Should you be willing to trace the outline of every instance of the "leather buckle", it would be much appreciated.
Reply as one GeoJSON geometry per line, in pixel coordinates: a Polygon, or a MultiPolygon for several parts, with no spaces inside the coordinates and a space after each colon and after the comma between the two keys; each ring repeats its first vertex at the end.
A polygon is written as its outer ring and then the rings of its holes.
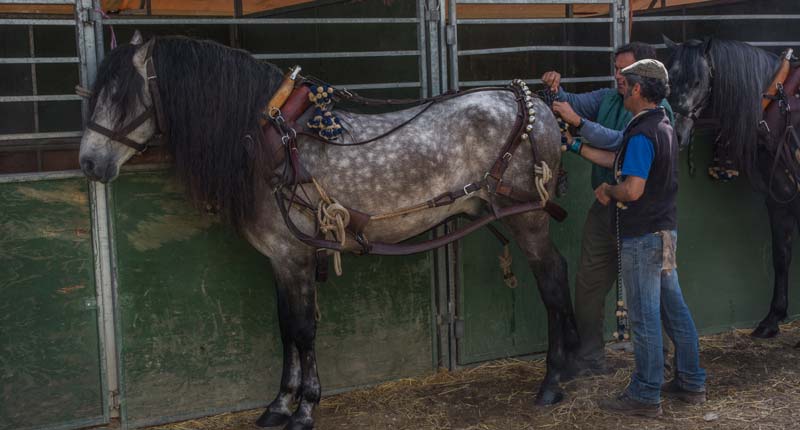
{"type": "Polygon", "coordinates": [[[502,157],[506,162],[510,161],[512,157],[512,154],[510,152],[506,152],[502,157]]]}
{"type": "Polygon", "coordinates": [[[468,192],[468,187],[469,187],[474,184],[472,183],[468,184],[463,187],[464,194],[464,197],[470,196],[470,195],[474,194],[475,191],[477,191],[478,190],[469,191],[468,192]]]}

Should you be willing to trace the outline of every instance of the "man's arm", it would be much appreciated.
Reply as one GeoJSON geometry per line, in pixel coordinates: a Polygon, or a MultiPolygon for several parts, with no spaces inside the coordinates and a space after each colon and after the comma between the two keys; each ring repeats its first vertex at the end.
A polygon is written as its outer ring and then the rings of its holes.
{"type": "Polygon", "coordinates": [[[601,204],[606,205],[612,200],[620,202],[629,202],[638,200],[643,195],[646,183],[646,179],[636,176],[628,176],[623,182],[617,185],[610,185],[606,183],[601,184],[595,191],[596,198],[601,204]]]}
{"type": "Polygon", "coordinates": [[[632,137],[629,141],[621,173],[626,178],[619,184],[614,186],[604,183],[595,190],[595,194],[600,204],[607,205],[612,199],[621,202],[629,202],[638,200],[643,194],[655,154],[652,141],[641,133],[632,137]]]}
{"type": "Polygon", "coordinates": [[[581,145],[578,151],[579,155],[597,165],[608,168],[613,168],[615,157],[615,152],[595,148],[589,145],[581,145]]]}
{"type": "Polygon", "coordinates": [[[597,117],[602,99],[610,91],[615,91],[615,90],[607,88],[597,90],[586,93],[582,93],[578,94],[566,92],[563,88],[559,87],[557,97],[557,101],[569,103],[576,114],[585,119],[595,121],[597,117]]]}
{"type": "Polygon", "coordinates": [[[583,126],[581,126],[580,131],[581,135],[594,147],[615,152],[621,145],[623,137],[623,132],[605,127],[595,122],[588,120],[584,120],[583,126]]]}

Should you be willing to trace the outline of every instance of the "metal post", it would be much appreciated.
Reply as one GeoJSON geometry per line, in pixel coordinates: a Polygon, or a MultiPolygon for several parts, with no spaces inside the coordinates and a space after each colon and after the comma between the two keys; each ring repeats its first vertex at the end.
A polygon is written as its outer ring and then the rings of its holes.
{"type": "MultiPolygon", "coordinates": [[[[104,391],[103,400],[103,411],[106,422],[112,417],[119,417],[119,357],[117,353],[116,319],[114,290],[115,284],[110,219],[108,200],[109,186],[92,181],[89,186],[92,220],[92,239],[93,243],[98,320],[101,370],[101,380],[104,391]]],[[[102,35],[101,23],[95,20],[95,8],[99,6],[97,0],[78,0],[75,5],[76,29],[81,85],[89,89],[95,80],[98,64],[98,31],[102,35]]],[[[83,123],[89,120],[88,104],[85,100],[82,104],[83,123]]]]}
{"type": "Polygon", "coordinates": [[[428,37],[427,41],[429,51],[430,73],[430,88],[429,95],[434,96],[438,95],[442,93],[441,65],[442,60],[439,47],[440,40],[439,31],[441,23],[440,19],[442,7],[442,0],[426,0],[426,17],[428,37]]]}
{"type": "Polygon", "coordinates": [[[459,81],[457,36],[457,0],[449,0],[448,5],[448,16],[445,34],[446,43],[448,47],[449,67],[449,88],[452,90],[459,90],[459,81]]]}
{"type": "Polygon", "coordinates": [[[428,17],[427,8],[427,0],[417,0],[417,17],[418,21],[417,26],[417,49],[419,52],[418,63],[420,90],[420,97],[423,98],[429,95],[428,80],[428,51],[426,43],[426,38],[428,17]]]}

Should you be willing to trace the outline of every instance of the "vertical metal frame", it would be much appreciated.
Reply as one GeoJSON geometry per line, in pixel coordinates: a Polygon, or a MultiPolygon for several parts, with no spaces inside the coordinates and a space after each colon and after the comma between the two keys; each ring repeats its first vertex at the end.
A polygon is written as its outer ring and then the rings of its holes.
{"type": "MultiPolygon", "coordinates": [[[[445,30],[442,42],[447,44],[447,56],[442,61],[442,69],[446,71],[450,90],[459,90],[461,86],[479,86],[503,84],[508,82],[501,80],[460,82],[458,61],[460,56],[471,55],[497,54],[515,52],[557,51],[580,52],[607,52],[611,54],[618,47],[626,43],[628,39],[628,14],[629,0],[460,0],[447,0],[447,18],[441,17],[442,26],[445,30]],[[572,46],[534,46],[469,50],[461,50],[458,44],[458,23],[476,25],[505,23],[526,24],[550,24],[557,23],[566,24],[589,23],[608,23],[611,34],[611,46],[578,47],[572,46]],[[457,4],[562,4],[568,7],[574,4],[609,4],[609,18],[542,18],[520,19],[479,19],[459,20],[457,14],[457,4]]],[[[463,330],[463,322],[459,305],[463,288],[460,281],[462,276],[460,257],[460,241],[439,250],[446,268],[446,283],[439,295],[445,301],[440,313],[445,321],[449,335],[446,354],[447,362],[450,369],[458,369],[462,349],[459,339],[463,330]]],[[[561,82],[608,82],[613,80],[614,63],[609,54],[609,76],[574,78],[564,78],[561,82]]],[[[440,0],[441,5],[446,0],[440,0]]]]}
{"type": "MultiPolygon", "coordinates": [[[[113,266],[113,252],[109,205],[109,185],[91,181],[89,186],[95,280],[99,337],[104,417],[107,423],[112,418],[119,418],[119,368],[120,358],[117,352],[115,295],[116,275],[113,266]]],[[[89,89],[95,80],[101,51],[98,45],[102,46],[102,34],[99,22],[94,19],[95,11],[100,9],[99,0],[77,0],[75,6],[76,31],[81,85],[89,89]]],[[[89,118],[88,101],[82,100],[82,117],[85,125],[89,118]]]]}

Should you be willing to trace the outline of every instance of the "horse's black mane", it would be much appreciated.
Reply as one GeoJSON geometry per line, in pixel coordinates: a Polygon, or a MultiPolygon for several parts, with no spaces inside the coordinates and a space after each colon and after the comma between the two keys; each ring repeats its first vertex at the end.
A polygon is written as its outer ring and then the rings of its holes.
{"type": "Polygon", "coordinates": [[[93,112],[104,90],[110,90],[110,102],[117,107],[114,118],[112,118],[114,128],[121,128],[125,119],[134,114],[136,106],[142,103],[142,92],[144,79],[139,74],[133,64],[132,58],[137,48],[135,45],[126,44],[120,46],[109,53],[100,66],[89,103],[91,112],[93,112]]]}
{"type": "Polygon", "coordinates": [[[762,110],[761,106],[762,94],[771,80],[779,63],[776,55],[739,41],[716,39],[710,39],[704,42],[695,40],[687,42],[675,53],[683,67],[692,68],[692,73],[683,76],[699,76],[701,66],[699,60],[706,48],[714,69],[712,84],[712,96],[713,116],[721,121],[721,142],[728,144],[727,153],[738,165],[748,173],[751,179],[757,181],[756,166],[758,131],[758,124],[762,117],[762,110]]]}
{"type": "MultiPolygon", "coordinates": [[[[167,147],[174,159],[177,177],[186,185],[189,196],[200,207],[211,205],[224,219],[240,229],[254,214],[256,181],[264,179],[269,173],[265,171],[267,163],[262,134],[258,120],[264,107],[281,82],[282,74],[275,66],[257,61],[248,52],[232,49],[212,41],[199,41],[181,37],[166,37],[154,39],[153,60],[155,64],[159,91],[167,124],[167,147]]],[[[111,99],[125,112],[119,116],[124,119],[143,89],[143,80],[131,63],[136,46],[121,46],[112,52],[101,67],[94,89],[95,98],[104,87],[113,84],[119,89],[111,99]]]]}

